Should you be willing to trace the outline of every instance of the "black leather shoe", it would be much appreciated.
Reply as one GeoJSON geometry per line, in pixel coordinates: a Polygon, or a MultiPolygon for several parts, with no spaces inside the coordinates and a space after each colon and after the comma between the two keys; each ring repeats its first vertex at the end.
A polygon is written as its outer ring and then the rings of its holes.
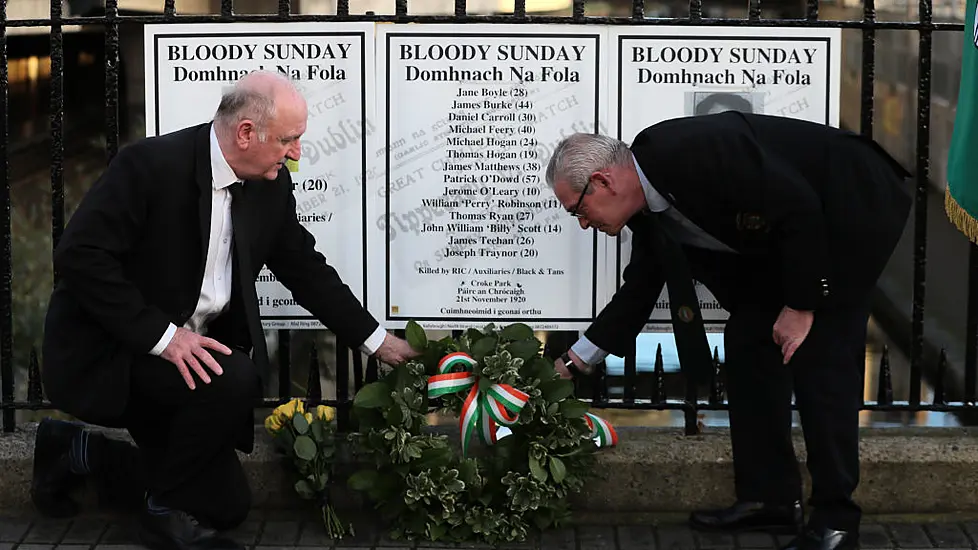
{"type": "Polygon", "coordinates": [[[244,546],[226,537],[222,536],[215,530],[201,525],[193,516],[183,511],[173,510],[157,513],[144,510],[141,515],[141,523],[139,531],[139,538],[143,545],[152,550],[244,550],[244,546]]]}
{"type": "Polygon", "coordinates": [[[818,529],[808,529],[801,535],[793,540],[787,545],[781,548],[781,550],[855,550],[858,546],[858,532],[854,531],[841,531],[822,528],[818,529]]]}
{"type": "Polygon", "coordinates": [[[715,531],[736,533],[740,532],[757,531],[779,534],[800,534],[803,526],[803,511],[800,501],[787,505],[777,505],[754,502],[739,501],[730,507],[724,509],[693,512],[689,519],[690,527],[702,531],[715,531]]]}
{"type": "Polygon", "coordinates": [[[42,515],[55,518],[72,517],[78,513],[78,505],[68,495],[71,489],[83,481],[83,477],[70,472],[69,452],[74,436],[83,430],[83,426],[73,423],[45,418],[40,423],[36,432],[31,489],[31,496],[33,504],[42,515]]]}

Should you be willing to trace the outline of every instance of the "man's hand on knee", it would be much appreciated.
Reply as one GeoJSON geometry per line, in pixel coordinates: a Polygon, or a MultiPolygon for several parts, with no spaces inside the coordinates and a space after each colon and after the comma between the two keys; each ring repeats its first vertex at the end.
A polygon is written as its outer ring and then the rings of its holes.
{"type": "Polygon", "coordinates": [[[202,361],[215,375],[221,375],[223,372],[220,366],[206,349],[213,350],[225,355],[230,355],[231,351],[228,347],[213,339],[201,336],[184,328],[177,328],[173,337],[160,356],[175,365],[186,383],[191,390],[195,389],[196,384],[190,372],[191,368],[198,375],[203,382],[209,384],[211,380],[206,370],[201,365],[202,361]]]}
{"type": "Polygon", "coordinates": [[[788,364],[796,351],[802,344],[807,337],[813,323],[813,312],[793,309],[788,307],[784,307],[778,317],[773,327],[773,341],[782,348],[783,364],[788,364]]]}

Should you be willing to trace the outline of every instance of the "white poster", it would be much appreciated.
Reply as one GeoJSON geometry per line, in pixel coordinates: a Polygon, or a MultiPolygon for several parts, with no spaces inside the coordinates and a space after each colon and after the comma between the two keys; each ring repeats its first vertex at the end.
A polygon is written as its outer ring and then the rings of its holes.
{"type": "Polygon", "coordinates": [[[604,271],[603,239],[593,230],[584,231],[559,203],[545,181],[546,162],[559,139],[575,132],[606,132],[605,64],[601,45],[604,29],[568,26],[467,25],[380,25],[377,30],[378,134],[384,137],[373,161],[379,168],[368,184],[368,218],[375,225],[368,233],[369,271],[370,309],[389,328],[401,328],[410,319],[430,328],[461,328],[496,323],[524,322],[542,331],[585,328],[599,311],[604,271]]]}
{"type": "MultiPolygon", "coordinates": [[[[298,219],[315,238],[317,250],[323,254],[358,298],[366,304],[364,215],[367,152],[373,149],[369,138],[376,129],[372,122],[374,44],[372,23],[291,23],[231,24],[145,25],[146,123],[148,136],[163,134],[213,119],[222,91],[248,72],[258,70],[277,70],[293,79],[308,103],[307,133],[302,137],[302,155],[297,165],[290,166],[298,219]]],[[[322,329],[322,325],[294,301],[289,291],[264,267],[256,287],[264,328],[322,329]]]]}
{"type": "MultiPolygon", "coordinates": [[[[657,27],[616,27],[609,30],[609,43],[612,50],[609,83],[618,94],[610,94],[613,135],[628,143],[644,128],[667,119],[733,110],[796,118],[838,127],[841,29],[803,28],[657,27]]],[[[619,282],[607,286],[609,300],[622,281],[620,275],[629,261],[631,231],[626,228],[619,238],[609,239],[609,264],[619,282]]],[[[720,330],[728,315],[704,286],[697,284],[701,312],[710,330],[720,330]]],[[[664,287],[645,331],[672,331],[668,293],[664,287]]]]}

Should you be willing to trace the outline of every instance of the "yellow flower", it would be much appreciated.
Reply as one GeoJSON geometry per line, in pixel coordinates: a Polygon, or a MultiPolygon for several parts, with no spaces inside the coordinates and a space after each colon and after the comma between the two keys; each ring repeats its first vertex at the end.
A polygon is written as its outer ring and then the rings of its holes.
{"type": "Polygon", "coordinates": [[[280,418],[280,416],[273,413],[266,418],[264,424],[265,427],[268,432],[273,435],[282,429],[282,424],[280,418]]]}
{"type": "Polygon", "coordinates": [[[301,399],[297,398],[275,408],[272,414],[281,415],[289,419],[290,419],[297,413],[301,414],[305,413],[303,404],[301,399]]]}
{"type": "Polygon", "coordinates": [[[326,422],[332,421],[335,417],[335,409],[332,407],[322,405],[318,405],[316,409],[316,416],[326,422]]]}
{"type": "Polygon", "coordinates": [[[307,423],[311,425],[313,420],[312,414],[308,412],[307,412],[303,414],[305,415],[304,416],[307,422],[307,423]]]}

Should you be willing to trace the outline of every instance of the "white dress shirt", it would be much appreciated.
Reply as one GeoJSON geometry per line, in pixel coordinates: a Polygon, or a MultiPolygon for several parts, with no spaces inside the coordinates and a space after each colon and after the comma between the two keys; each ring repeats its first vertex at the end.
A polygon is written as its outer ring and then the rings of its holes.
{"type": "MultiPolygon", "coordinates": [[[[674,236],[681,242],[696,247],[731,253],[737,252],[701,229],[672,206],[650,183],[633,155],[632,159],[645,195],[647,204],[652,212],[662,212],[671,222],[676,231],[674,236]]],[[[590,341],[586,336],[582,335],[580,339],[570,348],[588,365],[594,365],[604,359],[609,354],[590,341]]]]}
{"type": "MultiPolygon", "coordinates": [[[[231,196],[227,188],[232,184],[242,180],[238,178],[227,162],[220,147],[213,125],[210,131],[210,152],[212,179],[212,189],[210,231],[203,281],[195,312],[182,327],[188,330],[200,334],[205,334],[208,323],[217,317],[227,309],[230,299],[232,276],[231,250],[233,245],[233,235],[231,213],[231,196]]],[[[360,347],[368,355],[375,353],[383,342],[387,332],[379,326],[360,347]]],[[[171,341],[178,327],[171,322],[155,347],[149,352],[154,355],[160,355],[171,341]]]]}

